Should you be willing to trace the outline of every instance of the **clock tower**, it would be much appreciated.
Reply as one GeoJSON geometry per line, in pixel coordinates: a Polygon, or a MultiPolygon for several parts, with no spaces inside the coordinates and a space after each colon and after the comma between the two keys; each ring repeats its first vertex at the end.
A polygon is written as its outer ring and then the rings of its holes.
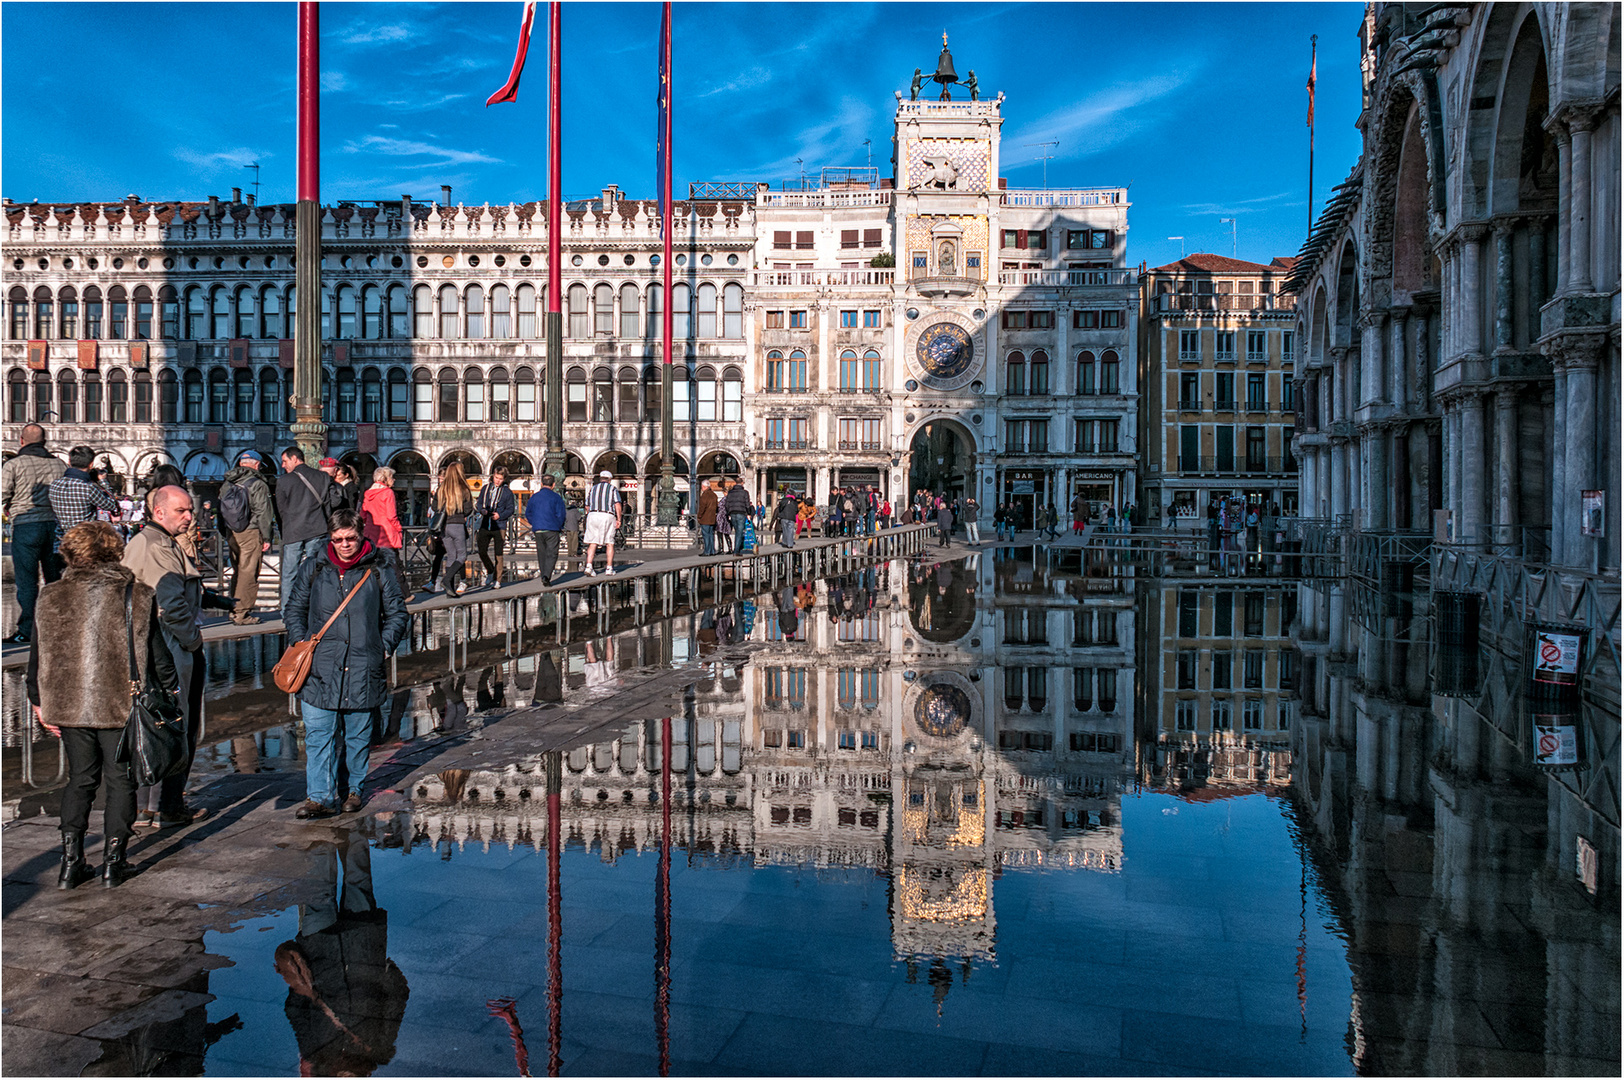
{"type": "Polygon", "coordinates": [[[892,488],[910,494],[921,486],[948,497],[973,494],[984,507],[993,502],[992,450],[996,428],[996,385],[991,357],[994,347],[995,239],[1002,95],[982,101],[974,70],[959,80],[945,36],[934,76],[916,68],[908,96],[897,93],[893,146],[896,343],[899,414],[893,420],[907,447],[892,488]],[[934,96],[923,88],[931,83],[941,88],[934,96]]]}

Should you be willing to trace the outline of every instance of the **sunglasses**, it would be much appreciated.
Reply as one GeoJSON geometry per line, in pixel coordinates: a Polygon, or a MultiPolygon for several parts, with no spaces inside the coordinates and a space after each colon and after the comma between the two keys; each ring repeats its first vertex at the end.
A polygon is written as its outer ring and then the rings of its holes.
{"type": "Polygon", "coordinates": [[[358,544],[362,541],[359,536],[352,534],[347,535],[334,535],[330,537],[332,543],[336,545],[358,544]]]}

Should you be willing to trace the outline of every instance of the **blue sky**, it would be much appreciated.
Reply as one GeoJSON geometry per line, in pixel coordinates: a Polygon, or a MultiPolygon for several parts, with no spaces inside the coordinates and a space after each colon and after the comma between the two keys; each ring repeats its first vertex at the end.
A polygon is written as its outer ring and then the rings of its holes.
{"type": "MultiPolygon", "coordinates": [[[[961,76],[974,68],[985,97],[1004,91],[1003,174],[1013,189],[1044,185],[1043,141],[1059,140],[1046,167],[1049,187],[1132,184],[1128,260],[1160,265],[1187,251],[1231,252],[1229,217],[1238,218],[1238,255],[1251,260],[1296,254],[1307,228],[1305,90],[1311,33],[1320,35],[1315,200],[1321,206],[1359,152],[1358,3],[1200,4],[679,3],[675,7],[675,188],[700,180],[794,181],[803,168],[866,164],[865,139],[888,176],[894,91],[905,90],[915,66],[932,72],[945,29],[961,76]]],[[[10,3],[0,7],[4,68],[0,88],[0,193],[15,200],[202,199],[251,182],[247,161],[260,161],[263,201],[293,199],[296,5],[243,3],[10,3]],[[39,63],[41,41],[72,55],[72,62],[39,63]]],[[[541,198],[545,193],[545,29],[541,16],[517,104],[484,107],[512,64],[520,3],[322,4],[323,198],[435,198],[448,182],[456,202],[479,203],[541,198]]],[[[564,187],[566,196],[589,195],[612,181],[633,197],[652,198],[658,5],[570,3],[564,10],[564,187]]]]}

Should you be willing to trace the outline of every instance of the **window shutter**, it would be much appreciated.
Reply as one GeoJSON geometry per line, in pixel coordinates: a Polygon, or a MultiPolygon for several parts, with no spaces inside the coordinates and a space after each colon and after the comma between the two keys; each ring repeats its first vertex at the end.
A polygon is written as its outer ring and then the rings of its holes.
{"type": "Polygon", "coordinates": [[[796,249],[810,249],[814,247],[813,231],[796,231],[796,249]]]}
{"type": "Polygon", "coordinates": [[[27,344],[27,365],[29,369],[39,371],[47,370],[48,364],[48,343],[43,340],[30,340],[27,344]]]}
{"type": "Polygon", "coordinates": [[[788,231],[775,231],[773,235],[773,246],[776,248],[791,248],[791,233],[788,231]]]}
{"type": "MultiPolygon", "coordinates": [[[[91,339],[82,339],[77,342],[77,362],[80,370],[98,370],[99,354],[99,341],[91,339]]],[[[146,342],[135,342],[130,345],[130,361],[132,367],[146,367],[146,342]],[[136,360],[139,351],[140,361],[136,360]]]]}
{"type": "Polygon", "coordinates": [[[1016,248],[1026,249],[1028,245],[1028,234],[1027,230],[1016,230],[1016,248]]]}
{"type": "Polygon", "coordinates": [[[232,369],[247,369],[249,365],[249,343],[247,339],[234,339],[229,344],[229,364],[232,369]]]}
{"type": "Polygon", "coordinates": [[[279,350],[278,352],[279,366],[284,369],[291,370],[295,367],[295,341],[291,338],[285,338],[278,341],[279,350]]]}
{"type": "Polygon", "coordinates": [[[879,247],[882,243],[882,229],[865,229],[863,232],[863,241],[865,247],[879,247]]]}
{"type": "Polygon", "coordinates": [[[854,248],[859,246],[859,231],[855,229],[841,230],[841,248],[854,248]]]}

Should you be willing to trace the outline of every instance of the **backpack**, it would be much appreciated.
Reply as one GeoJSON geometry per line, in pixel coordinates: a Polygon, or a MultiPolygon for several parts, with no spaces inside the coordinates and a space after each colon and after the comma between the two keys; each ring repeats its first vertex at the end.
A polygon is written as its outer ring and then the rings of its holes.
{"type": "Polygon", "coordinates": [[[233,483],[224,485],[219,497],[219,519],[230,532],[241,532],[249,528],[252,523],[252,514],[251,503],[246,484],[233,483]]]}

